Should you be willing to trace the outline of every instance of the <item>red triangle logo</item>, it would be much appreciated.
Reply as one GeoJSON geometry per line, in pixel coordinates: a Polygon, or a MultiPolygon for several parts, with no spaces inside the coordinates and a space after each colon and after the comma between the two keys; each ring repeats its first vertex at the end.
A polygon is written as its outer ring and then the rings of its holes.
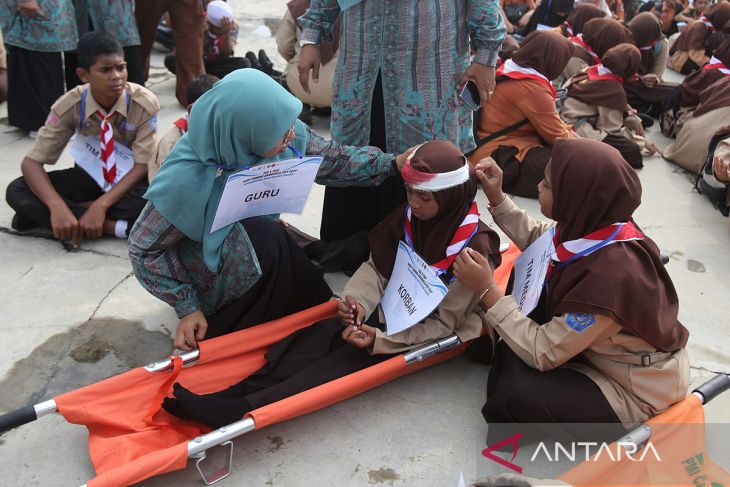
{"type": "Polygon", "coordinates": [[[523,470],[521,467],[509,461],[494,455],[492,452],[503,447],[504,446],[510,444],[512,445],[513,452],[511,460],[513,461],[516,457],[519,448],[518,441],[523,435],[522,433],[518,433],[513,436],[505,439],[486,448],[481,452],[483,456],[521,474],[523,470]]]}

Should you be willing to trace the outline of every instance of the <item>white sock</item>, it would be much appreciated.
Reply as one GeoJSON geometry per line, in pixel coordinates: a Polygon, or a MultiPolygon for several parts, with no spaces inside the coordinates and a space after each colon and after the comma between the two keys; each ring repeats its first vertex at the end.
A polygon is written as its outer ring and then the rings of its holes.
{"type": "Polygon", "coordinates": [[[118,238],[123,239],[127,239],[127,234],[128,222],[124,220],[117,220],[116,224],[115,225],[115,236],[118,238]]]}

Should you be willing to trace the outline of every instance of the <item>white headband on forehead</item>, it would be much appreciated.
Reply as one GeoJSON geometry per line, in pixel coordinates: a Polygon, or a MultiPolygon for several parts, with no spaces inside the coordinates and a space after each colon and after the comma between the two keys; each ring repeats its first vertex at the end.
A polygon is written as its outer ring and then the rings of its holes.
{"type": "Polygon", "coordinates": [[[403,168],[401,174],[404,181],[410,188],[421,191],[435,192],[440,191],[461,185],[469,179],[469,163],[463,155],[464,165],[458,169],[443,173],[425,173],[414,168],[411,164],[411,160],[423,143],[415,148],[413,152],[409,155],[403,168]]]}

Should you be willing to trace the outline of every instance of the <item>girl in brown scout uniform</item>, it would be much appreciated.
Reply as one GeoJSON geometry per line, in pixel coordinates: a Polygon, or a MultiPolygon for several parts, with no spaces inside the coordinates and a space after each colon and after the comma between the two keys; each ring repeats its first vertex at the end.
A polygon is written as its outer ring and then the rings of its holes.
{"type": "MultiPolygon", "coordinates": [[[[631,217],[640,204],[641,186],[638,177],[615,149],[597,141],[581,139],[558,140],[539,190],[542,213],[557,222],[553,241],[556,247],[542,294],[535,310],[526,317],[513,299],[494,287],[491,268],[475,253],[462,251],[454,266],[455,276],[478,294],[489,288],[483,299],[488,324],[501,336],[487,386],[487,401],[481,412],[490,425],[489,440],[500,440],[500,423],[613,423],[627,428],[651,418],[686,396],[689,379],[689,363],[685,347],[689,331],[677,320],[678,298],[670,278],[662,264],[656,244],[638,229],[631,217]]],[[[486,160],[477,165],[477,173],[487,195],[494,220],[520,249],[526,248],[553,225],[534,220],[516,206],[501,190],[501,172],[494,161],[486,160]]]]}
{"type": "Polygon", "coordinates": [[[408,204],[400,205],[370,233],[371,258],[358,269],[345,287],[339,306],[339,319],[324,320],[273,345],[266,355],[267,363],[251,376],[225,390],[205,395],[196,395],[178,384],[174,388],[174,398],[166,398],[162,406],[173,414],[219,427],[239,419],[247,412],[380,362],[398,353],[455,333],[463,342],[479,337],[485,325],[478,303],[480,295],[453,278],[451,266],[459,251],[467,245],[490,266],[500,264],[499,237],[479,219],[475,198],[477,186],[465,157],[453,144],[443,141],[430,141],[416,149],[402,171],[408,195],[408,204]],[[412,327],[389,336],[381,329],[385,321],[381,301],[395,264],[397,250],[401,239],[411,243],[413,249],[430,265],[441,270],[448,292],[432,314],[412,327]]]}

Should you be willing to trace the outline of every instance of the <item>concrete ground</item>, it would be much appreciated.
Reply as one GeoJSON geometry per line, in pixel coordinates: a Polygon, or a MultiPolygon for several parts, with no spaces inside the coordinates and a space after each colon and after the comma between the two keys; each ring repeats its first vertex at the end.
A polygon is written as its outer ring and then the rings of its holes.
{"type": "MultiPolygon", "coordinates": [[[[0,258],[2,309],[0,360],[0,413],[34,403],[166,356],[171,350],[171,335],[178,322],[170,308],[147,293],[133,277],[124,241],[111,239],[84,242],[80,251],[73,252],[52,238],[20,236],[11,229],[12,210],[0,203],[0,258]]],[[[479,413],[484,398],[488,367],[458,359],[392,382],[367,393],[312,414],[235,439],[234,472],[224,485],[456,485],[461,471],[467,481],[474,479],[487,428],[479,413]]],[[[635,219],[671,258],[668,268],[680,297],[680,319],[689,328],[693,386],[699,384],[717,372],[730,372],[730,319],[728,315],[730,226],[692,186],[692,177],[659,157],[651,157],[640,172],[645,197],[635,219]]],[[[0,436],[0,485],[79,485],[95,475],[86,451],[86,431],[54,415],[0,436]]],[[[283,13],[285,0],[234,3],[242,30],[238,51],[265,49],[280,69],[284,63],[277,55],[271,31],[283,13]]],[[[0,105],[0,188],[20,175],[19,163],[33,141],[7,124],[5,105],[0,105]]],[[[159,125],[162,131],[183,112],[174,99],[174,79],[162,68],[162,52],[155,53],[149,85],[161,102],[159,125]]],[[[324,188],[315,185],[303,215],[285,216],[288,221],[317,236],[324,188]]],[[[202,485],[192,462],[187,469],[143,482],[145,486],[202,485]]],[[[707,405],[708,422],[730,423],[730,392],[707,405]]],[[[517,198],[518,203],[535,216],[540,215],[536,201],[517,198]]],[[[340,274],[326,276],[336,290],[341,290],[346,278],[340,274]]],[[[315,119],[315,128],[328,135],[328,119],[315,119]]],[[[662,148],[669,142],[652,128],[650,135],[662,148]]],[[[484,197],[479,195],[484,220],[490,223],[484,197]]],[[[65,155],[57,167],[69,167],[72,161],[65,155]]]]}

